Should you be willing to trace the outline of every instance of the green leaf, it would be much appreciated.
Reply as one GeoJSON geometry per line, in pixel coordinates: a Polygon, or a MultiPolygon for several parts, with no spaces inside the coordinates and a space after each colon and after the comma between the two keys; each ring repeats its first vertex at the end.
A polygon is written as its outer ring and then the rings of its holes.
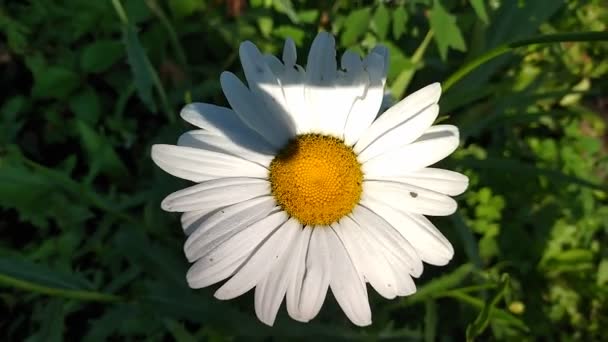
{"type": "Polygon", "coordinates": [[[27,260],[8,257],[0,257],[0,275],[47,287],[62,289],[81,290],[86,290],[91,289],[91,284],[83,278],[75,275],[56,271],[39,264],[33,263],[27,260]]]}
{"type": "Polygon", "coordinates": [[[286,14],[292,22],[296,24],[299,23],[299,20],[294,8],[293,4],[291,0],[274,0],[273,3],[274,6],[277,11],[286,14]]]}
{"type": "Polygon", "coordinates": [[[437,278],[435,278],[428,283],[418,289],[416,293],[398,303],[401,306],[408,306],[431,299],[438,295],[459,285],[470,275],[474,268],[472,264],[464,264],[450,273],[437,278]]]}
{"type": "Polygon", "coordinates": [[[92,286],[87,280],[76,275],[57,271],[42,265],[36,264],[25,260],[8,257],[0,257],[0,285],[8,286],[32,292],[55,296],[70,298],[81,300],[100,301],[116,301],[121,299],[117,296],[91,291],[92,286]]]}
{"type": "Polygon", "coordinates": [[[495,295],[491,300],[486,302],[483,308],[473,323],[467,326],[466,331],[466,341],[473,341],[477,336],[481,335],[488,325],[491,319],[492,313],[499,301],[504,295],[509,283],[509,278],[507,274],[503,274],[499,286],[495,295]]]}
{"type": "Polygon", "coordinates": [[[99,40],[84,47],[82,55],[81,54],[80,64],[83,71],[91,73],[100,73],[105,71],[119,60],[123,56],[124,52],[122,45],[119,41],[111,40],[99,40]]]}
{"type": "Polygon", "coordinates": [[[488,24],[489,22],[488,14],[487,14],[484,3],[484,0],[469,0],[476,14],[484,24],[488,24]]]}
{"type": "Polygon", "coordinates": [[[42,312],[38,313],[42,316],[38,319],[40,322],[40,328],[28,337],[28,342],[50,342],[55,341],[59,342],[64,340],[65,321],[67,310],[64,299],[52,299],[42,308],[42,312]]]}
{"type": "Polygon", "coordinates": [[[44,67],[39,70],[34,71],[35,84],[32,90],[32,96],[39,98],[51,98],[64,99],[70,94],[79,86],[80,82],[78,74],[71,70],[60,66],[47,66],[49,67],[44,67]]]}
{"type": "Polygon", "coordinates": [[[370,18],[371,13],[369,8],[363,8],[351,12],[346,19],[344,26],[344,30],[341,35],[341,45],[346,47],[351,45],[357,42],[358,40],[368,29],[370,18]]]}
{"type": "Polygon", "coordinates": [[[389,26],[391,17],[389,12],[382,2],[380,3],[375,12],[371,21],[372,27],[375,31],[379,40],[385,40],[388,33],[389,26]]]}
{"type": "Polygon", "coordinates": [[[189,16],[193,14],[198,10],[204,8],[205,2],[198,0],[169,0],[169,7],[171,11],[176,18],[183,18],[189,16]]]}
{"type": "Polygon", "coordinates": [[[153,68],[141,44],[135,29],[132,25],[125,25],[123,28],[123,43],[125,44],[128,60],[130,65],[138,95],[141,100],[152,113],[158,111],[153,96],[153,92],[154,82],[152,73],[156,73],[153,68]]]}
{"type": "Polygon", "coordinates": [[[408,14],[404,6],[402,5],[398,7],[393,11],[392,20],[393,24],[392,28],[393,34],[393,38],[396,40],[400,38],[406,31],[408,19],[408,14]]]}
{"type": "Polygon", "coordinates": [[[296,27],[288,26],[278,26],[273,32],[274,35],[280,38],[284,39],[289,38],[293,39],[296,45],[301,45],[306,37],[306,31],[296,27]]]}
{"type": "Polygon", "coordinates": [[[80,119],[89,124],[95,124],[98,120],[101,114],[101,106],[99,98],[97,94],[94,89],[90,87],[86,87],[81,91],[76,94],[70,98],[69,103],[70,110],[80,119]]]}
{"type": "Polygon", "coordinates": [[[113,177],[118,179],[124,177],[129,173],[126,167],[113,148],[112,144],[108,141],[106,137],[100,134],[89,125],[83,121],[77,121],[76,126],[78,131],[84,148],[88,155],[90,168],[89,173],[90,178],[94,177],[98,170],[113,177]]]}
{"type": "Polygon", "coordinates": [[[439,0],[434,1],[434,6],[431,10],[429,16],[430,25],[435,34],[435,40],[438,46],[439,52],[442,59],[446,61],[448,48],[453,48],[460,51],[466,51],[466,46],[461,32],[456,23],[456,17],[447,12],[439,0]]]}
{"type": "Polygon", "coordinates": [[[49,220],[53,219],[62,226],[69,227],[73,225],[82,224],[90,215],[86,207],[74,205],[73,200],[67,193],[69,186],[43,173],[24,166],[20,157],[10,156],[0,158],[0,207],[15,209],[18,213],[20,220],[30,223],[37,227],[44,228],[48,226],[49,220]]]}

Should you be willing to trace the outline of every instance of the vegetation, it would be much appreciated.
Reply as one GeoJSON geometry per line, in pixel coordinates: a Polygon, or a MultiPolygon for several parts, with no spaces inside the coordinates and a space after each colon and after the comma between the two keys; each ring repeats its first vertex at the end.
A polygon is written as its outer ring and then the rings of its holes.
{"type": "Polygon", "coordinates": [[[608,321],[608,72],[608,7],[603,0],[516,1],[504,0],[397,0],[393,1],[217,0],[32,0],[23,2],[0,0],[0,10],[0,184],[0,333],[7,341],[104,340],[229,340],[261,339],[464,340],[602,340],[608,321]],[[450,218],[432,218],[456,248],[455,257],[447,267],[426,266],[415,295],[390,301],[371,295],[374,324],[366,328],[353,327],[330,296],[317,320],[305,325],[293,321],[282,311],[273,329],[256,320],[251,293],[228,303],[213,299],[213,288],[193,291],[185,284],[186,261],[181,250],[184,239],[178,217],[159,210],[160,199],[186,184],[162,172],[150,161],[150,146],[154,143],[173,143],[179,134],[190,128],[176,116],[183,104],[195,101],[226,104],[219,85],[219,74],[225,69],[239,73],[238,44],[250,39],[266,53],[279,54],[286,36],[295,39],[302,62],[318,29],[335,33],[340,50],[349,49],[364,53],[380,42],[390,48],[389,90],[397,100],[431,82],[444,82],[440,120],[460,126],[463,146],[444,165],[470,176],[470,189],[458,199],[461,209],[450,218]]]}

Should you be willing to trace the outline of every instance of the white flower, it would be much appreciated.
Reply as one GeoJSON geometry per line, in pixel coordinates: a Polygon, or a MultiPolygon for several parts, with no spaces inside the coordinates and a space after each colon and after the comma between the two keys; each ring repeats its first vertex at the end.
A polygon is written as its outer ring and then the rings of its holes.
{"type": "Polygon", "coordinates": [[[341,67],[337,68],[334,37],[321,32],[313,42],[305,69],[297,64],[294,41],[286,41],[281,61],[273,56],[262,55],[250,41],[240,46],[240,57],[249,88],[230,72],[221,74],[221,87],[232,109],[195,102],[182,109],[181,118],[202,129],[188,132],[180,137],[177,145],[154,145],[151,156],[158,166],[172,175],[199,183],[168,196],[162,203],[163,210],[183,212],[182,224],[188,237],[184,250],[189,261],[194,263],[186,276],[191,288],[202,288],[229,278],[214,294],[219,299],[234,299],[255,287],[255,312],[262,322],[272,325],[284,297],[290,317],[305,322],[313,319],[320,310],[329,288],[345,313],[354,324],[362,326],[372,324],[366,282],[387,299],[413,294],[417,289],[412,278],[421,276],[424,262],[444,266],[454,256],[451,244],[424,215],[440,216],[453,214],[458,204],[450,197],[462,193],[468,185],[467,177],[456,172],[428,167],[452,153],[459,144],[459,129],[450,125],[431,126],[439,112],[440,85],[436,83],[415,92],[377,117],[383,99],[388,61],[387,48],[376,47],[364,60],[349,50],[341,57],[341,67]]]}

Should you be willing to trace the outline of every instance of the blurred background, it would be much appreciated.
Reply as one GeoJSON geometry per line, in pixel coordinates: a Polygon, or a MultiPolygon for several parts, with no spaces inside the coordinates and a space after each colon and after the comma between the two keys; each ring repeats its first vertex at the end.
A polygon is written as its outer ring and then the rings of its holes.
{"type": "Polygon", "coordinates": [[[0,335],[4,341],[115,340],[189,341],[325,339],[460,341],[477,337],[482,340],[603,340],[608,322],[608,43],[597,41],[523,45],[483,64],[473,61],[496,48],[521,39],[570,32],[607,31],[608,1],[454,0],[351,1],[261,0],[44,0],[16,1],[0,0],[0,335]],[[273,329],[256,321],[252,292],[228,303],[213,299],[214,288],[191,291],[184,280],[188,265],[182,251],[184,239],[178,216],[160,211],[160,199],[187,184],[158,170],[149,157],[152,143],[172,143],[189,127],[177,117],[182,106],[194,100],[225,105],[218,78],[223,69],[242,75],[237,54],[239,42],[250,39],[265,53],[279,54],[286,36],[296,41],[302,65],[312,40],[320,29],[335,33],[340,53],[349,48],[364,54],[380,42],[388,47],[392,56],[387,87],[395,101],[432,82],[444,82],[440,120],[461,127],[462,147],[442,165],[469,175],[470,189],[458,198],[460,210],[450,218],[431,218],[455,246],[455,257],[447,267],[426,266],[415,295],[390,301],[372,293],[373,325],[362,329],[351,325],[330,295],[317,319],[307,325],[294,322],[282,310],[273,329]],[[464,78],[453,76],[467,64],[474,70],[464,78]]]}

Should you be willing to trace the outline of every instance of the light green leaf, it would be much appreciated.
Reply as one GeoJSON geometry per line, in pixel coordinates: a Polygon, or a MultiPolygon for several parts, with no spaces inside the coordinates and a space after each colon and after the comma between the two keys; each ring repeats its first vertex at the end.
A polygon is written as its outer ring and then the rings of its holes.
{"type": "Polygon", "coordinates": [[[447,12],[439,0],[435,0],[434,5],[429,14],[430,25],[435,34],[435,40],[438,46],[439,52],[442,59],[446,61],[448,50],[450,47],[460,51],[466,51],[466,46],[461,32],[456,23],[456,17],[447,12]]]}
{"type": "Polygon", "coordinates": [[[111,40],[99,40],[84,47],[82,55],[81,54],[80,64],[83,71],[93,73],[98,73],[106,71],[111,66],[117,62],[124,55],[123,47],[119,41],[111,40]]]}
{"type": "Polygon", "coordinates": [[[377,35],[379,40],[385,40],[388,32],[391,17],[389,12],[382,2],[380,3],[375,12],[371,21],[372,27],[375,31],[377,35]]]}
{"type": "Polygon", "coordinates": [[[341,46],[349,46],[357,42],[357,41],[368,29],[370,18],[371,13],[369,8],[365,8],[352,11],[346,19],[344,26],[344,30],[341,35],[341,46]]]}
{"type": "Polygon", "coordinates": [[[278,26],[273,32],[274,35],[280,38],[285,39],[289,38],[293,39],[296,45],[301,45],[306,37],[306,32],[299,28],[291,26],[278,26]]]}
{"type": "Polygon", "coordinates": [[[205,3],[204,1],[196,0],[169,0],[169,7],[174,16],[178,18],[183,18],[191,15],[198,10],[204,7],[205,3]]]}
{"type": "Polygon", "coordinates": [[[484,24],[488,24],[489,22],[488,14],[487,14],[484,3],[484,0],[469,0],[476,14],[484,24]]]}
{"type": "Polygon", "coordinates": [[[291,0],[273,0],[273,4],[276,10],[287,15],[292,22],[296,24],[299,23],[299,20],[294,8],[293,4],[291,0]]]}
{"type": "Polygon", "coordinates": [[[396,40],[400,38],[406,31],[408,19],[408,14],[406,10],[402,4],[401,6],[397,7],[393,12],[392,20],[393,24],[392,28],[393,34],[393,38],[396,40]]]}

